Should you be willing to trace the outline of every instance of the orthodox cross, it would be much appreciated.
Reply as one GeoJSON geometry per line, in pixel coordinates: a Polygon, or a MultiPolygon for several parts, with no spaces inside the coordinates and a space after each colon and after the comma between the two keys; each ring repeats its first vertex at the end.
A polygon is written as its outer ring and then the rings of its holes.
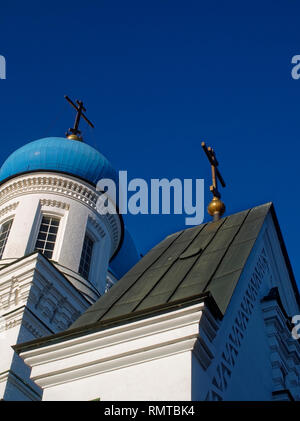
{"type": "Polygon", "coordinates": [[[74,124],[74,127],[69,129],[69,132],[66,133],[66,136],[71,139],[80,140],[82,140],[81,136],[81,132],[78,127],[79,127],[80,119],[81,117],[88,123],[90,127],[94,128],[94,126],[92,122],[87,118],[83,112],[86,112],[86,108],[84,106],[82,101],[80,101],[76,100],[77,105],[66,95],[65,94],[65,98],[75,109],[77,111],[74,124]]]}
{"type": "Polygon", "coordinates": [[[204,141],[201,145],[211,165],[212,175],[212,186],[210,186],[210,190],[213,194],[214,197],[216,197],[220,198],[221,196],[218,190],[218,179],[223,187],[227,186],[226,185],[223,178],[220,173],[218,169],[219,164],[217,160],[216,155],[214,151],[211,147],[207,147],[204,141]]]}
{"type": "Polygon", "coordinates": [[[227,186],[226,185],[224,180],[218,169],[219,164],[217,160],[214,150],[210,147],[205,146],[207,145],[203,141],[201,145],[211,165],[212,177],[212,184],[210,187],[210,191],[212,192],[213,196],[212,202],[208,205],[208,211],[211,216],[213,216],[214,220],[218,220],[222,215],[225,211],[225,207],[224,203],[220,200],[221,196],[220,192],[218,190],[218,179],[223,187],[227,186]]]}

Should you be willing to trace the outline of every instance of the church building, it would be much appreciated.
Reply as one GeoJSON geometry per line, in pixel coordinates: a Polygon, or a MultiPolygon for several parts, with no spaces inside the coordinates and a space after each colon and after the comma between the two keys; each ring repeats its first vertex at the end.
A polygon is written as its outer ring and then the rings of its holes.
{"type": "MultiPolygon", "coordinates": [[[[0,398],[4,400],[69,400],[74,401],[99,399],[104,401],[145,400],[173,401],[232,400],[300,400],[300,342],[292,337],[292,317],[300,313],[300,297],[273,204],[269,203],[226,216],[215,183],[212,188],[213,200],[209,208],[214,220],[169,235],[141,259],[119,213],[100,215],[96,206],[99,195],[95,185],[102,178],[116,179],[116,172],[102,154],[81,140],[77,124],[64,138],[52,137],[30,142],[10,155],[0,169],[0,398]]],[[[206,150],[217,177],[222,180],[211,152],[206,150]]],[[[78,104],[79,111],[85,110],[78,104]]]]}

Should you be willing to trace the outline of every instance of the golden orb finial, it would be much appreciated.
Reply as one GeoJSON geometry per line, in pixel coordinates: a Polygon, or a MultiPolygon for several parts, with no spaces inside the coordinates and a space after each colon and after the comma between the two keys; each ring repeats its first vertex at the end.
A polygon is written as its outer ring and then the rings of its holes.
{"type": "Polygon", "coordinates": [[[74,134],[68,134],[67,137],[67,139],[81,141],[83,140],[82,137],[80,137],[74,134]]]}
{"type": "Polygon", "coordinates": [[[217,197],[213,197],[212,201],[210,203],[207,208],[208,213],[212,216],[214,220],[217,220],[221,218],[221,216],[225,213],[226,207],[225,209],[225,204],[217,197]]]}

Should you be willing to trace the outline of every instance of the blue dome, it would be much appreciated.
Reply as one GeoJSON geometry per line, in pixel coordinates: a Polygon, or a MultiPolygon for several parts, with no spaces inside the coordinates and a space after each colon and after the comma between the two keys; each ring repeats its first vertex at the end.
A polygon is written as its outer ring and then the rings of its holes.
{"type": "MultiPolygon", "coordinates": [[[[79,177],[89,182],[95,186],[101,178],[109,178],[114,180],[118,186],[117,174],[109,162],[99,151],[85,143],[78,141],[65,138],[55,137],[44,138],[28,143],[11,154],[3,164],[0,170],[0,182],[16,175],[33,171],[54,171],[68,174],[79,177]]],[[[119,250],[112,260],[111,269],[115,272],[116,276],[121,277],[139,260],[138,252],[130,235],[125,228],[123,241],[119,250]]]]}
{"type": "Polygon", "coordinates": [[[81,178],[95,185],[102,178],[110,178],[117,181],[116,172],[106,158],[94,148],[83,142],[57,137],[50,137],[41,139],[28,143],[11,154],[3,164],[0,171],[0,183],[8,178],[22,173],[41,170],[48,171],[55,171],[70,174],[81,178]]]}

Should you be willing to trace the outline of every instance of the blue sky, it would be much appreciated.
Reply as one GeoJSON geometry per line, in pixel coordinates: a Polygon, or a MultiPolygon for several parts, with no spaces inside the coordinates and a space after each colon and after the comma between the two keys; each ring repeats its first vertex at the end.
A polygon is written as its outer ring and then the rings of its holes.
{"type": "MultiPolygon", "coordinates": [[[[47,136],[62,136],[73,123],[73,112],[64,99],[64,94],[83,100],[87,105],[89,118],[95,123],[94,132],[83,125],[85,141],[100,150],[117,169],[127,170],[129,178],[205,178],[206,206],[210,200],[210,169],[201,147],[202,140],[214,146],[227,187],[222,191],[228,214],[273,200],[297,280],[300,274],[299,249],[298,245],[300,200],[298,192],[300,119],[300,81],[291,78],[291,58],[300,52],[300,36],[299,27],[300,7],[297,1],[194,1],[159,0],[143,1],[65,1],[37,2],[28,0],[2,3],[0,18],[0,54],[7,58],[7,80],[0,80],[0,107],[1,161],[26,142],[47,136]]],[[[141,252],[145,253],[168,234],[184,228],[184,216],[141,216],[127,216],[126,222],[141,252]]]]}

